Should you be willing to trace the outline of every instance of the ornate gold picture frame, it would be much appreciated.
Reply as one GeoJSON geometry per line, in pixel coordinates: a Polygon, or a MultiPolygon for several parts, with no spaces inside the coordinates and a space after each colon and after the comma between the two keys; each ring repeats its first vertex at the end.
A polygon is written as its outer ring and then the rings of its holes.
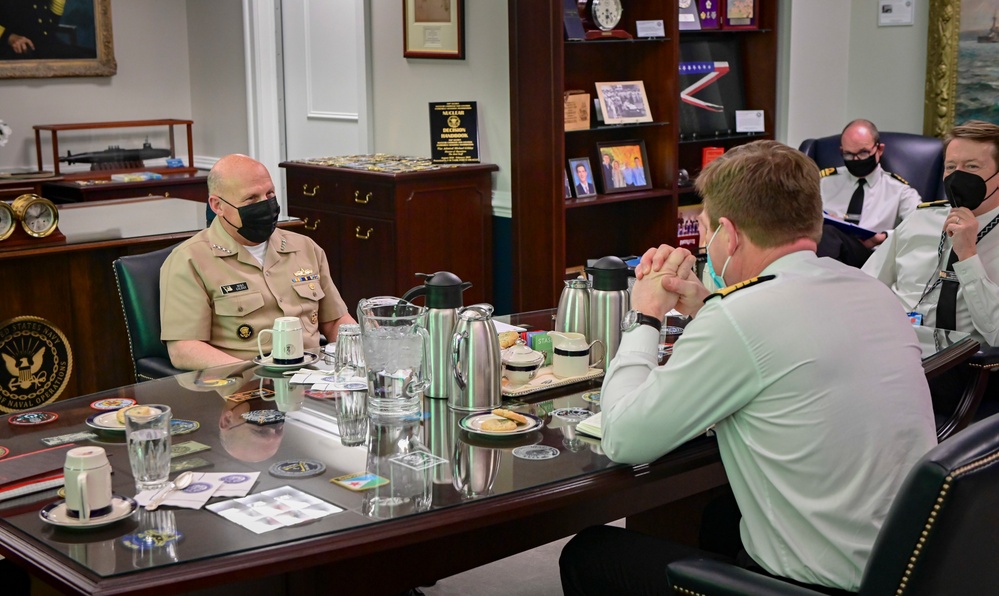
{"type": "Polygon", "coordinates": [[[999,55],[999,13],[991,3],[969,2],[962,6],[961,0],[930,0],[923,133],[930,136],[941,137],[955,124],[955,120],[983,119],[999,123],[999,117],[991,115],[993,101],[991,91],[975,92],[984,85],[990,89],[999,79],[992,67],[999,55]],[[975,24],[962,33],[962,15],[975,24]],[[959,66],[967,60],[966,71],[969,81],[962,80],[959,66]],[[965,46],[964,51],[959,50],[963,35],[965,46]]]}
{"type": "MultiPolygon", "coordinates": [[[[46,20],[53,19],[56,23],[58,43],[70,51],[56,53],[60,56],[71,56],[75,53],[84,57],[19,57],[14,54],[0,54],[0,79],[106,76],[116,75],[117,65],[114,56],[110,0],[67,0],[60,15],[49,14],[53,6],[60,4],[45,0],[35,2],[9,6],[5,10],[22,10],[43,11],[39,16],[46,20]],[[84,22],[67,26],[70,14],[85,15],[84,22]],[[91,8],[93,23],[89,22],[91,8]]],[[[10,48],[10,33],[17,33],[15,25],[10,21],[0,23],[4,30],[0,35],[0,40],[10,48]]],[[[16,18],[3,12],[0,16],[3,20],[16,18]]],[[[21,37],[30,37],[22,32],[21,37]]],[[[28,15],[15,15],[21,18],[28,15]]]]}

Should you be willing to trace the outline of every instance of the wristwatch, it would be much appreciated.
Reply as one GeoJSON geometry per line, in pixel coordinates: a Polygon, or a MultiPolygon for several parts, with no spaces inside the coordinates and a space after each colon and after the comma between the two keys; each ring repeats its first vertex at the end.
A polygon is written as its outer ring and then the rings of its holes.
{"type": "Polygon", "coordinates": [[[657,332],[661,330],[662,326],[662,321],[654,317],[647,315],[636,310],[629,310],[623,318],[621,328],[623,332],[631,331],[642,325],[647,325],[654,328],[657,332]]]}

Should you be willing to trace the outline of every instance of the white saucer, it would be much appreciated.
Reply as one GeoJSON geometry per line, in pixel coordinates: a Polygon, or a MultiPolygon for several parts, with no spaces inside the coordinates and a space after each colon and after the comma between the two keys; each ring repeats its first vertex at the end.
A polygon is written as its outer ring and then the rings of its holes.
{"type": "Polygon", "coordinates": [[[70,517],[67,512],[65,500],[61,500],[50,504],[39,511],[39,515],[42,520],[53,525],[70,528],[93,528],[105,526],[130,516],[135,510],[137,506],[135,501],[128,497],[117,495],[112,495],[112,510],[109,514],[96,518],[85,520],[70,517]]]}
{"type": "Polygon", "coordinates": [[[303,354],[303,361],[295,364],[275,364],[270,357],[261,358],[259,355],[253,358],[253,363],[263,367],[264,369],[281,371],[302,368],[315,364],[319,359],[319,355],[306,351],[303,354]]]}

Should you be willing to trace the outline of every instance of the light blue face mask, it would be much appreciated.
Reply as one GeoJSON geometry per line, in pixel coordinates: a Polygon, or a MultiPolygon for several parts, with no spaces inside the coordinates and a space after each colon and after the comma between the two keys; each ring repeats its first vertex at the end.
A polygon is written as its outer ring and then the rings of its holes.
{"type": "Polygon", "coordinates": [[[724,274],[731,258],[731,254],[725,261],[722,271],[720,275],[715,272],[709,251],[710,247],[717,235],[718,230],[716,229],[715,233],[713,234],[706,247],[707,259],[706,265],[708,273],[717,289],[725,288],[727,285],[724,280],[724,274]]]}

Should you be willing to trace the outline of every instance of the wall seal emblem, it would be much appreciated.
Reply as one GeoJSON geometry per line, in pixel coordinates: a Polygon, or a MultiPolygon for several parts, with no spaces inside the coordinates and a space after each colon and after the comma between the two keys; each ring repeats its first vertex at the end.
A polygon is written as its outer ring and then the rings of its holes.
{"type": "Polygon", "coordinates": [[[55,401],[65,388],[72,372],[72,352],[68,341],[62,331],[43,318],[32,316],[22,316],[0,322],[0,412],[15,412],[37,407],[55,401]]]}

